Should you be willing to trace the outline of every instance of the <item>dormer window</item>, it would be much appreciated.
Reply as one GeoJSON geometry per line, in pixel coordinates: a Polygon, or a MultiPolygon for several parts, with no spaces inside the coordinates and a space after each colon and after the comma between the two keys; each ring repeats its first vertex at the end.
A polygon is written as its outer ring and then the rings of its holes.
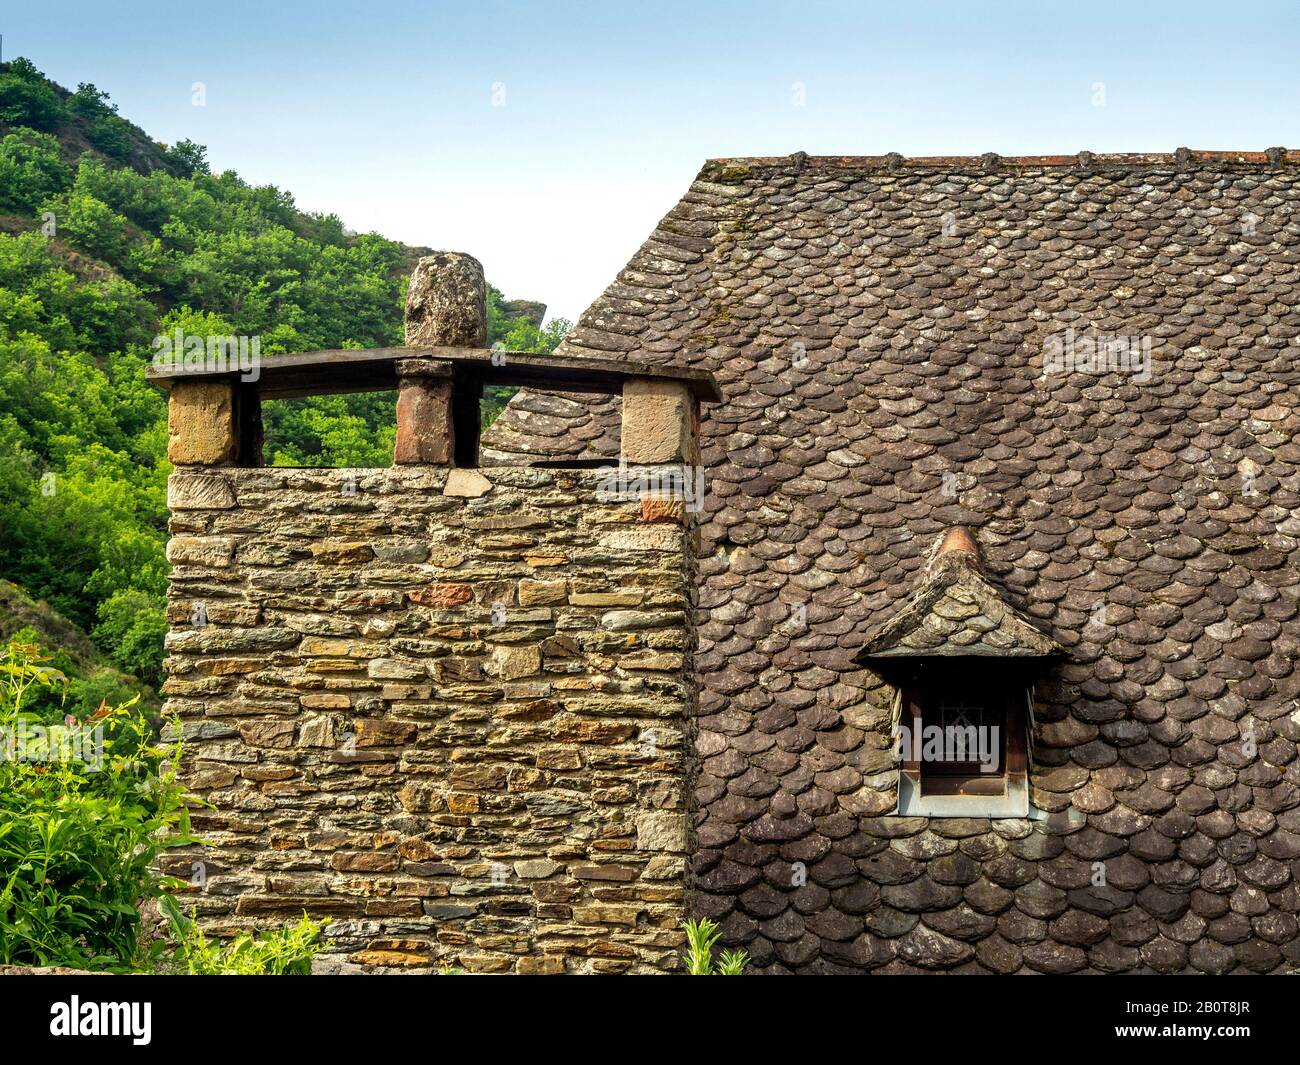
{"type": "Polygon", "coordinates": [[[980,670],[973,676],[911,680],[898,689],[894,737],[899,766],[898,814],[908,816],[987,816],[1024,817],[1028,811],[1027,764],[1028,729],[1027,724],[1028,693],[1024,687],[1006,685],[995,676],[980,670]]]}
{"type": "Polygon", "coordinates": [[[1030,812],[1027,777],[1032,700],[1029,678],[1063,650],[1006,602],[986,577],[975,540],[968,530],[957,528],[942,536],[915,591],[869,638],[858,658],[895,686],[893,741],[899,768],[897,814],[903,816],[1024,818],[1030,812]]]}

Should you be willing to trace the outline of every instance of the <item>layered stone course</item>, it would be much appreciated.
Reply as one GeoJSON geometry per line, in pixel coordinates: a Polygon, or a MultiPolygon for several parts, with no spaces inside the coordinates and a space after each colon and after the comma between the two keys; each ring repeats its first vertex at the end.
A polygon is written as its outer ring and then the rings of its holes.
{"type": "Polygon", "coordinates": [[[193,882],[190,902],[215,934],[291,920],[303,912],[331,918],[322,968],[421,970],[453,965],[474,972],[650,972],[676,969],[682,938],[690,828],[694,576],[688,519],[680,509],[597,499],[602,471],[399,469],[384,470],[177,469],[169,484],[172,575],[166,693],[184,735],[184,778],[211,807],[195,811],[194,824],[209,845],[169,856],[166,870],[193,882]]]}

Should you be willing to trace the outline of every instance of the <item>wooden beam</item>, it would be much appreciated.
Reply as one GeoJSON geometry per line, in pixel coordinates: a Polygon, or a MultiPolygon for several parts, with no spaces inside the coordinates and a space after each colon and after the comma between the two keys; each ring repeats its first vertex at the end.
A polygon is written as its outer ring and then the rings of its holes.
{"type": "MultiPolygon", "coordinates": [[[[430,358],[449,362],[459,369],[472,369],[482,385],[515,385],[555,391],[585,392],[620,395],[624,381],[633,376],[680,380],[700,402],[721,402],[721,393],[712,374],[700,368],[684,368],[627,359],[595,359],[501,351],[493,349],[438,346],[329,350],[265,357],[258,366],[258,379],[249,381],[263,398],[272,398],[390,390],[397,388],[396,361],[413,358],[430,358]]],[[[241,379],[238,368],[187,369],[183,362],[178,366],[163,364],[150,367],[147,378],[165,390],[178,380],[241,379]]]]}

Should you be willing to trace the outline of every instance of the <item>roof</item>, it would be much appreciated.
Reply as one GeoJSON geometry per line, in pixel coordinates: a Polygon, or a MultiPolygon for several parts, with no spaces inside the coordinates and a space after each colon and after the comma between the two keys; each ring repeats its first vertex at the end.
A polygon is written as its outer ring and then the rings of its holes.
{"type": "MultiPolygon", "coordinates": [[[[1016,260],[1029,266],[1070,245],[1060,262],[1075,271],[1092,266],[1110,273],[1096,276],[1099,287],[1115,290],[1115,297],[1098,320],[1124,320],[1130,307],[1150,321],[1144,298],[1131,298],[1120,273],[1140,258],[1155,274],[1157,249],[1141,247],[1142,236],[1181,217],[1185,237],[1194,237],[1196,228],[1167,189],[1206,196],[1203,222],[1217,229],[1216,245],[1267,248],[1278,232],[1289,233],[1287,214],[1264,226],[1279,187],[1293,193],[1300,151],[1277,148],[1250,152],[1179,149],[1170,153],[944,156],[906,158],[895,153],[873,156],[719,158],[707,162],[681,202],[667,215],[615,282],[582,316],[558,353],[590,357],[636,357],[688,363],[725,358],[727,333],[746,340],[749,355],[780,335],[746,335],[746,326],[761,316],[761,296],[750,292],[739,309],[707,291],[709,279],[739,271],[768,271],[773,282],[797,268],[814,269],[815,258],[789,256],[790,248],[779,247],[751,262],[766,238],[752,231],[754,207],[774,196],[758,214],[776,225],[798,216],[798,231],[835,221],[843,235],[870,231],[878,263],[905,266],[908,246],[938,230],[933,257],[912,255],[906,284],[879,277],[883,293],[957,295],[937,284],[927,263],[969,268],[980,279],[1002,262],[1016,260]],[[973,219],[994,215],[1004,246],[989,263],[971,241],[981,230],[956,224],[967,214],[973,219]],[[1146,202],[1149,214],[1122,220],[1123,241],[1106,251],[1106,224],[1123,206],[1146,202]],[[1036,216],[1040,235],[1055,221],[1065,223],[1052,248],[1028,245],[1037,238],[1014,228],[1036,216]],[[1253,236],[1233,235],[1251,206],[1243,200],[1250,193],[1262,211],[1253,236]],[[957,228],[952,236],[941,236],[947,212],[957,228]],[[864,194],[889,202],[887,207],[861,201],[864,194]],[[1095,222],[1100,228],[1089,236],[1080,231],[1095,222]],[[785,200],[797,183],[801,199],[785,200]],[[820,189],[826,202],[812,203],[820,189]]],[[[524,393],[484,440],[485,461],[510,464],[531,458],[602,458],[616,452],[618,403],[544,403],[524,393]]],[[[807,306],[776,323],[786,335],[795,335],[799,321],[815,324],[817,333],[854,318],[832,309],[819,321],[807,306]]],[[[1195,272],[1198,285],[1208,281],[1193,240],[1169,248],[1173,275],[1195,272]]],[[[865,259],[844,256],[844,246],[830,244],[837,288],[863,269],[865,259]]],[[[1070,322],[1095,310],[1087,294],[1060,280],[1064,298],[1081,296],[1061,317],[1070,322]]],[[[850,342],[862,345],[861,327],[875,316],[858,312],[850,342]]],[[[769,231],[768,243],[797,241],[797,236],[769,231]]],[[[956,304],[940,306],[948,328],[956,304]]],[[[825,345],[821,336],[803,339],[809,347],[825,345]]],[[[734,292],[741,279],[730,276],[727,289],[734,292]]],[[[969,278],[959,295],[969,300],[969,278]]],[[[892,308],[884,322],[899,321],[892,308]]]]}
{"type": "Polygon", "coordinates": [[[1277,167],[1300,162],[1300,152],[1276,147],[1260,151],[1242,152],[1180,148],[1171,153],[1096,153],[1085,151],[1069,154],[1022,156],[1003,156],[992,152],[977,156],[951,156],[905,157],[897,153],[872,156],[813,157],[801,152],[782,157],[715,158],[708,165],[776,166],[801,165],[815,169],[830,168],[859,171],[915,169],[981,169],[992,171],[1004,168],[1038,169],[1048,167],[1078,168],[1083,171],[1111,168],[1151,169],[1157,167],[1180,167],[1205,166],[1217,169],[1234,166],[1256,168],[1262,164],[1277,167]]]}
{"type": "MultiPolygon", "coordinates": [[[[765,964],[797,965],[776,924],[802,926],[790,893],[774,892],[764,873],[777,855],[849,869],[868,846],[921,825],[870,822],[894,809],[888,686],[858,655],[869,637],[911,597],[937,535],[963,525],[979,537],[987,576],[1006,602],[1069,653],[1035,688],[1033,803],[1042,810],[1063,811],[1082,784],[1104,768],[1106,815],[1088,818],[1088,837],[1117,852],[1140,826],[1171,854],[1187,815],[1153,816],[1174,802],[1200,811],[1222,794],[1264,819],[1295,804],[1287,778],[1300,654],[1300,166],[1293,151],[1000,162],[789,158],[710,162],[565,340],[563,355],[637,358],[713,370],[727,401],[703,412],[702,451],[707,471],[698,568],[698,888],[701,907],[765,964]],[[1050,343],[1069,331],[1150,338],[1151,374],[1043,369],[1050,343]],[[1277,753],[1250,761],[1241,755],[1244,736],[1277,753]]],[[[603,448],[611,406],[590,409],[579,396],[545,414],[521,394],[487,436],[502,456],[603,448]]],[[[855,946],[822,941],[819,965],[850,965],[855,946]]],[[[836,916],[851,937],[863,921],[850,906],[836,916]]],[[[906,925],[875,923],[876,934],[896,937],[906,925]]]]}
{"type": "Polygon", "coordinates": [[[1063,649],[1005,601],[998,590],[986,578],[976,542],[967,529],[957,527],[943,534],[912,595],[869,636],[857,658],[866,663],[892,658],[942,657],[1045,658],[1061,654],[1063,649]]]}

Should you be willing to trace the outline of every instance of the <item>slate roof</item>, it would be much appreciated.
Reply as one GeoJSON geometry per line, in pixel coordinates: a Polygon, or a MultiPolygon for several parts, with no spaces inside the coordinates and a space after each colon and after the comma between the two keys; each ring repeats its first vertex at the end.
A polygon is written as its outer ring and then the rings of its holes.
{"type": "MultiPolygon", "coordinates": [[[[1262,152],[998,159],[792,158],[712,160],[564,343],[564,353],[660,359],[713,370],[727,399],[703,412],[703,456],[708,469],[699,599],[699,905],[766,968],[808,971],[873,968],[1266,970],[1295,950],[1295,932],[1277,939],[1213,929],[1238,914],[1239,892],[1269,893],[1268,912],[1297,912],[1300,893],[1286,865],[1300,855],[1300,764],[1296,763],[1300,572],[1300,411],[1300,152],[1262,152]],[[1010,604],[1069,653],[1036,693],[1032,802],[1045,812],[1073,810],[1069,828],[1049,838],[1005,826],[885,818],[893,803],[887,688],[855,659],[870,634],[909,598],[935,536],[960,524],[979,536],[989,577],[1010,604]],[[1066,331],[1151,337],[1152,373],[1043,373],[1046,344],[1066,331]],[[1103,899],[1075,874],[1095,855],[1129,853],[1172,866],[1157,884],[1141,869],[1103,899]],[[790,888],[777,866],[806,861],[809,884],[790,888]],[[977,872],[953,880],[952,863],[974,854],[977,872]],[[1144,929],[1129,942],[1112,928],[1125,920],[1144,929]],[[1191,938],[1165,925],[1199,921],[1191,938]]],[[[615,404],[519,397],[488,436],[496,455],[613,455],[615,404]]]]}
{"type": "Polygon", "coordinates": [[[1063,649],[1005,601],[998,590],[986,579],[975,539],[962,527],[949,530],[939,540],[913,594],[884,621],[878,630],[869,634],[857,660],[866,663],[891,658],[941,657],[954,658],[1045,658],[1061,654],[1063,649]]]}

